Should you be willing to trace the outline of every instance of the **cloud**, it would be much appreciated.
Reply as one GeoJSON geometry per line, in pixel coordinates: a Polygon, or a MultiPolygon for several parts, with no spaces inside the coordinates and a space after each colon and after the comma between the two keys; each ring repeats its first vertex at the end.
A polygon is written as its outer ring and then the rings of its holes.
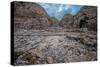
{"type": "Polygon", "coordinates": [[[58,10],[58,12],[61,12],[63,10],[63,6],[61,5],[58,10]]]}
{"type": "Polygon", "coordinates": [[[60,4],[46,3],[39,3],[46,11],[47,12],[49,16],[53,16],[57,18],[59,20],[61,20],[64,15],[64,14],[69,13],[74,15],[80,10],[81,6],[77,5],[72,5],[60,4]]]}

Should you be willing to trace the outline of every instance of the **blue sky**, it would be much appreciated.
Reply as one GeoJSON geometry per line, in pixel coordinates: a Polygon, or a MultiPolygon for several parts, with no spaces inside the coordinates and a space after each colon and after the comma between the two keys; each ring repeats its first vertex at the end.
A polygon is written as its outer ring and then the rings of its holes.
{"type": "Polygon", "coordinates": [[[39,3],[46,11],[47,12],[49,16],[53,16],[57,18],[59,20],[61,20],[64,15],[64,14],[69,13],[73,15],[74,15],[79,11],[82,6],[78,5],[70,5],[64,4],[60,4],[46,3],[39,3]]]}

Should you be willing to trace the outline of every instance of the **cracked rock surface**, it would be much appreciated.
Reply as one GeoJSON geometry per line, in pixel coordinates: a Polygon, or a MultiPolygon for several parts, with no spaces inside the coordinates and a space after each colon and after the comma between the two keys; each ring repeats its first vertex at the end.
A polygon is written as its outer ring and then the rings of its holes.
{"type": "Polygon", "coordinates": [[[93,61],[97,60],[97,53],[96,44],[97,46],[96,40],[96,36],[93,34],[87,35],[87,33],[84,33],[84,35],[80,34],[81,35],[76,37],[76,34],[78,34],[78,33],[74,33],[74,36],[73,33],[69,32],[67,32],[71,34],[70,35],[62,36],[57,35],[59,36],[14,36],[15,40],[14,43],[14,47],[15,57],[14,55],[15,61],[15,65],[33,64],[43,64],[60,63],[71,62],[88,61],[93,61]]]}

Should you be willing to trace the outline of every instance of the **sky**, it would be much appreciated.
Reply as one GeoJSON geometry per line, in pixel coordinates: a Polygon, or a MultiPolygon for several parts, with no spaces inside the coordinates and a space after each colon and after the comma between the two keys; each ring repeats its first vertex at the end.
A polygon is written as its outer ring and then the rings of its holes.
{"type": "Polygon", "coordinates": [[[48,15],[52,17],[53,16],[57,18],[59,20],[61,20],[63,18],[64,14],[69,13],[73,15],[74,15],[78,12],[81,10],[79,9],[83,6],[77,5],[73,5],[61,4],[47,3],[39,3],[46,11],[48,14],[48,15]]]}

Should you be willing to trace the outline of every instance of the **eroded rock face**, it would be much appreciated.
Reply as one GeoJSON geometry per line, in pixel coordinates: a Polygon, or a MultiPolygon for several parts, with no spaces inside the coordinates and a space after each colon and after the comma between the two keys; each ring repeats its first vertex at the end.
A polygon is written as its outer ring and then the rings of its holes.
{"type": "Polygon", "coordinates": [[[86,6],[82,7],[82,8],[78,14],[74,16],[74,25],[72,26],[82,28],[87,28],[89,30],[96,31],[97,29],[97,7],[95,6],[86,6]]]}
{"type": "Polygon", "coordinates": [[[50,22],[49,22],[47,13],[46,12],[41,6],[35,3],[21,2],[15,2],[14,9],[15,7],[14,12],[15,12],[14,15],[14,19],[15,31],[20,30],[22,29],[27,30],[40,29],[38,30],[42,29],[46,29],[46,27],[48,27],[50,22]]]}
{"type": "MultiPolygon", "coordinates": [[[[95,6],[83,6],[77,14],[75,15],[70,19],[69,19],[65,17],[62,17],[66,19],[62,19],[59,23],[60,26],[64,28],[87,28],[89,30],[96,31],[97,29],[97,7],[95,6]]],[[[70,16],[69,15],[69,17],[70,17],[70,16]]]]}

